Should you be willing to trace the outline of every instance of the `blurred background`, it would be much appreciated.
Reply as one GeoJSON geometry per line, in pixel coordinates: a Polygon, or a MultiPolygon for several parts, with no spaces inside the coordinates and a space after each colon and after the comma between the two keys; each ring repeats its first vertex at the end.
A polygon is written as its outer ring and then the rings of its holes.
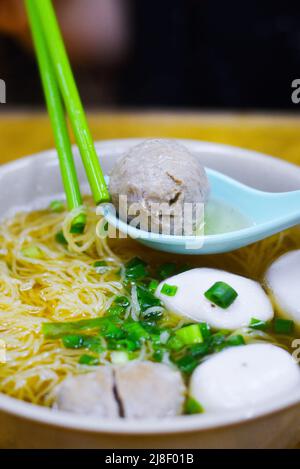
{"type": "MultiPolygon", "coordinates": [[[[300,2],[257,0],[230,1],[212,0],[54,0],[83,101],[88,107],[126,109],[137,108],[253,110],[280,110],[297,111],[298,107],[291,100],[291,82],[300,76],[300,2]]],[[[26,22],[22,0],[0,0],[0,77],[7,82],[7,107],[43,107],[43,97],[26,22]]]]}

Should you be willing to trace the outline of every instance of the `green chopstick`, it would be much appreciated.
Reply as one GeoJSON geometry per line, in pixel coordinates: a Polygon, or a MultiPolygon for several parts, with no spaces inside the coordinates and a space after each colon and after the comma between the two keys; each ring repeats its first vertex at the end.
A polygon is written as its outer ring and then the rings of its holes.
{"type": "MultiPolygon", "coordinates": [[[[71,210],[82,206],[82,199],[73,158],[71,145],[65,118],[63,106],[54,71],[37,13],[34,0],[26,0],[25,3],[30,24],[43,87],[49,115],[53,130],[55,142],[59,158],[61,173],[67,200],[68,209],[71,210]]],[[[86,220],[86,216],[83,212],[74,218],[71,229],[80,231],[80,227],[84,228],[86,220]]]]}
{"type": "Polygon", "coordinates": [[[30,0],[35,3],[36,9],[40,19],[50,55],[59,85],[70,120],[83,162],[92,193],[96,204],[109,201],[110,197],[101,167],[99,163],[98,158],[78,91],[75,82],[56,16],[51,0],[30,0]]]}

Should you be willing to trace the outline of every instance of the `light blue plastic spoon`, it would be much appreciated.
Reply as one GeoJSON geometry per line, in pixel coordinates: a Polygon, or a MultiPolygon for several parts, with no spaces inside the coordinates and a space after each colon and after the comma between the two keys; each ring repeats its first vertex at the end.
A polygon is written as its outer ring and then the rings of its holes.
{"type": "Polygon", "coordinates": [[[208,254],[228,252],[248,245],[300,223],[300,191],[277,193],[272,193],[256,190],[212,169],[206,168],[206,172],[210,182],[212,199],[217,199],[241,212],[251,223],[248,227],[239,230],[221,234],[198,236],[177,236],[152,233],[138,229],[117,218],[112,204],[103,204],[102,209],[105,219],[118,230],[145,245],[157,250],[181,254],[208,254]]]}

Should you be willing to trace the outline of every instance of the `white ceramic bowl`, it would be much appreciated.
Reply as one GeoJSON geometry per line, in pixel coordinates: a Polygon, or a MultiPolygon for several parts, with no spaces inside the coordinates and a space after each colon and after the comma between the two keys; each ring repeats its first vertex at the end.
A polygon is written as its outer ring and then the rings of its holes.
{"type": "MultiPolygon", "coordinates": [[[[0,447],[5,448],[250,448],[278,448],[291,447],[300,441],[300,389],[292,394],[275,399],[251,412],[247,409],[231,412],[193,416],[182,416],[171,419],[138,421],[112,420],[101,420],[59,412],[25,403],[0,394],[0,447]]],[[[228,146],[188,140],[181,141],[196,153],[204,165],[216,169],[258,189],[275,192],[300,189],[300,168],[275,158],[254,152],[228,146]]],[[[0,212],[1,216],[17,209],[25,209],[43,206],[63,192],[60,177],[57,156],[53,149],[0,167],[0,212]]],[[[96,144],[98,153],[105,173],[109,173],[116,159],[132,145],[141,141],[134,139],[100,142],[96,144]]],[[[78,172],[83,189],[87,189],[84,172],[75,149],[78,172]]]]}

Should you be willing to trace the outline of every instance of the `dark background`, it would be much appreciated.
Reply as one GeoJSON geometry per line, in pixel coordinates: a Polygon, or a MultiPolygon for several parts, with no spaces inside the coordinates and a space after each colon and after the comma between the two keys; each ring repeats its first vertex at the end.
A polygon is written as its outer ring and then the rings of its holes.
{"type": "MultiPolygon", "coordinates": [[[[141,107],[177,108],[286,110],[297,111],[297,106],[291,102],[291,82],[296,78],[300,78],[300,2],[283,1],[279,2],[247,0],[234,1],[228,0],[132,0],[132,44],[130,52],[125,62],[111,70],[96,66],[75,67],[75,74],[85,104],[96,107],[107,106],[120,108],[141,107]],[[101,87],[105,90],[105,81],[110,93],[97,92],[101,87]]],[[[43,99],[33,55],[26,51],[16,40],[3,35],[0,38],[0,77],[6,80],[8,106],[43,105],[43,99]]]]}

